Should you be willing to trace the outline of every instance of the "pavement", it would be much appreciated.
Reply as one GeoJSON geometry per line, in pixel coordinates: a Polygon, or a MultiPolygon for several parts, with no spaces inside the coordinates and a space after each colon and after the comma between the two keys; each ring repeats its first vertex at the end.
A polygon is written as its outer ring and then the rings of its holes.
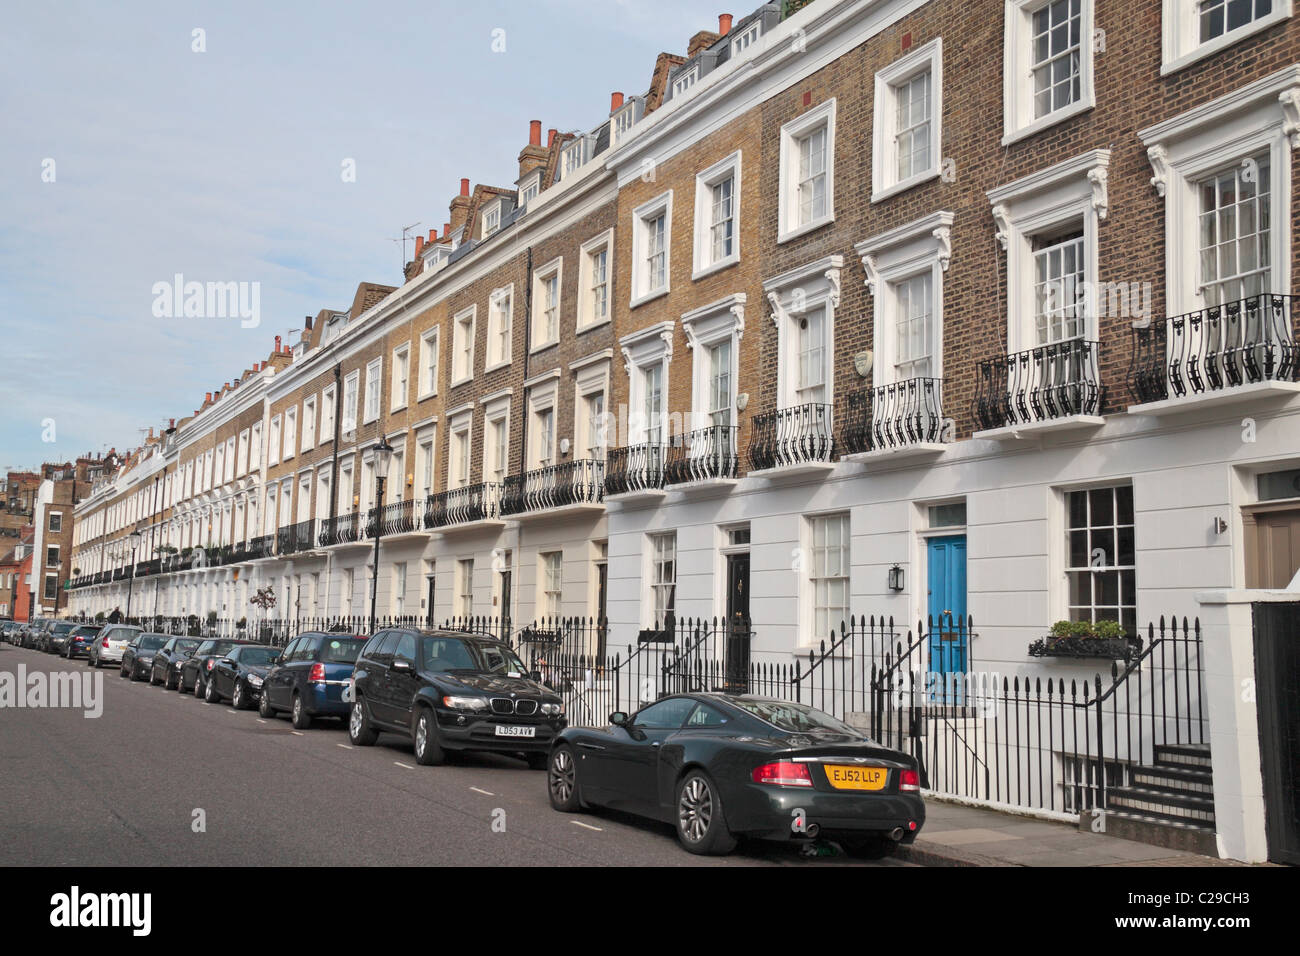
{"type": "Polygon", "coordinates": [[[1109,835],[1080,830],[1074,825],[948,802],[930,796],[926,800],[926,824],[914,844],[899,849],[897,859],[925,866],[1051,866],[1094,867],[1245,866],[1237,862],[1154,846],[1109,835]]]}

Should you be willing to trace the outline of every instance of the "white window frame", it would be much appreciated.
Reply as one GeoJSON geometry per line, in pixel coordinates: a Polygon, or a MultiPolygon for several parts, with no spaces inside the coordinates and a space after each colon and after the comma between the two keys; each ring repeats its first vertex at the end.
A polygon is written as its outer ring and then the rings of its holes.
{"type": "Polygon", "coordinates": [[[627,140],[636,124],[636,101],[632,100],[613,114],[610,121],[611,125],[611,145],[617,147],[627,140]]]}
{"type": "MultiPolygon", "coordinates": [[[[1036,311],[1034,237],[1076,223],[1083,233],[1085,276],[1088,290],[1098,288],[1099,265],[1098,236],[1100,223],[1108,213],[1107,182],[1110,150],[1095,149],[989,191],[998,240],[1006,253],[1007,323],[1007,354],[1037,347],[1035,324],[1036,311]]],[[[1097,305],[1092,302],[1080,337],[1087,341],[1098,341],[1097,305]]]]}
{"type": "Polygon", "coordinates": [[[449,444],[447,488],[452,489],[465,487],[471,484],[473,411],[473,405],[449,414],[448,425],[448,434],[449,444]]]}
{"type": "Polygon", "coordinates": [[[392,355],[390,394],[390,411],[394,412],[406,407],[409,400],[411,344],[409,340],[394,348],[392,355]],[[405,368],[403,372],[399,380],[399,370],[405,368]]]}
{"type": "Polygon", "coordinates": [[[558,180],[564,181],[579,171],[586,164],[587,144],[587,137],[580,135],[564,146],[561,151],[558,180]]]}
{"type": "Polygon", "coordinates": [[[942,38],[935,38],[875,74],[873,139],[873,180],[871,201],[875,203],[938,177],[942,163],[942,123],[943,111],[942,38]],[[923,73],[929,73],[931,94],[930,115],[930,168],[900,179],[898,175],[897,136],[897,108],[898,88],[923,73]]]}
{"type": "Polygon", "coordinates": [[[337,389],[336,385],[331,384],[323,389],[321,393],[319,422],[317,443],[322,445],[333,442],[336,417],[338,412],[337,389]]]}
{"type": "Polygon", "coordinates": [[[834,221],[834,195],[836,100],[832,97],[783,125],[780,132],[778,219],[778,243],[787,242],[834,221]],[[799,172],[799,141],[824,125],[826,132],[826,212],[804,223],[799,222],[798,176],[799,172]]]}
{"type": "Polygon", "coordinates": [[[733,59],[747,49],[755,45],[761,36],[762,20],[757,20],[742,31],[737,33],[731,41],[730,55],[733,59]]]}
{"type": "Polygon", "coordinates": [[[657,627],[664,628],[666,615],[670,611],[677,617],[677,602],[679,597],[680,567],[677,531],[646,533],[645,538],[645,592],[642,597],[642,605],[645,609],[643,625],[648,628],[657,627]],[[659,616],[659,591],[670,587],[673,593],[671,610],[665,606],[663,618],[659,616]],[[671,560],[672,566],[671,580],[659,580],[659,569],[666,560],[671,560]],[[671,559],[665,559],[665,548],[671,542],[671,559]]]}
{"type": "Polygon", "coordinates": [[[841,622],[827,619],[825,631],[819,633],[817,625],[818,602],[817,597],[817,581],[842,578],[846,583],[846,618],[852,604],[853,522],[850,510],[808,515],[804,524],[808,559],[806,576],[803,581],[805,613],[801,614],[805,627],[800,630],[809,637],[807,642],[800,641],[800,647],[814,645],[827,639],[832,628],[837,631],[841,622]],[[843,575],[828,575],[818,576],[817,537],[817,523],[841,519],[846,527],[843,547],[847,552],[847,566],[843,575]]]}
{"type": "Polygon", "coordinates": [[[670,364],[673,352],[674,321],[669,320],[620,338],[620,346],[624,359],[624,368],[628,375],[628,445],[646,443],[649,422],[645,421],[645,370],[655,365],[661,368],[662,382],[659,425],[660,443],[666,445],[668,441],[668,400],[670,364]]]}
{"type": "Polygon", "coordinates": [[[437,381],[439,369],[439,350],[440,326],[435,326],[420,333],[420,362],[417,402],[437,395],[437,381]]]}
{"type": "Polygon", "coordinates": [[[715,163],[696,176],[692,280],[696,280],[740,262],[742,153],[738,150],[715,163]],[[732,249],[730,254],[714,259],[712,247],[712,198],[713,188],[728,179],[732,180],[732,249]]]}
{"type": "Polygon", "coordinates": [[[303,419],[302,423],[300,451],[305,452],[313,448],[315,443],[317,400],[316,396],[309,396],[303,400],[303,419]]]}
{"type": "Polygon", "coordinates": [[[1169,75],[1237,43],[1250,36],[1267,29],[1293,16],[1293,0],[1273,0],[1273,12],[1243,26],[1203,43],[1199,40],[1198,0],[1162,0],[1162,55],[1161,76],[1169,75]]]}
{"type": "Polygon", "coordinates": [[[456,587],[456,602],[458,614],[463,617],[473,616],[473,592],[474,558],[457,559],[455,583],[456,587]]]}
{"type": "Polygon", "coordinates": [[[455,313],[453,317],[452,327],[453,331],[452,356],[452,379],[451,383],[452,387],[471,381],[474,377],[475,346],[477,319],[477,303],[455,313]],[[460,370],[462,356],[467,367],[462,375],[460,370]],[[465,338],[468,334],[467,343],[465,338]],[[468,348],[463,347],[468,344],[468,348]]]}
{"type": "Polygon", "coordinates": [[[612,319],[614,260],[613,231],[612,227],[585,242],[580,246],[578,304],[576,323],[576,331],[581,332],[611,323],[612,319]],[[593,258],[601,251],[605,251],[605,316],[599,318],[594,316],[595,299],[592,285],[594,276],[593,258]]]}
{"type": "Polygon", "coordinates": [[[695,63],[688,70],[684,71],[673,79],[672,90],[672,99],[683,95],[693,88],[699,79],[699,64],[695,63]]]}
{"type": "Polygon", "coordinates": [[[943,274],[947,271],[951,257],[951,228],[955,217],[952,211],[940,211],[862,241],[854,245],[867,275],[866,285],[874,299],[872,340],[874,344],[873,385],[877,387],[894,383],[897,360],[898,284],[925,273],[931,275],[933,336],[931,344],[931,378],[943,378],[943,274]]]}
{"type": "Polygon", "coordinates": [[[538,552],[538,611],[544,617],[557,618],[561,616],[563,605],[563,550],[538,552]]]}
{"type": "Polygon", "coordinates": [[[672,217],[673,193],[671,189],[634,208],[632,215],[632,272],[630,309],[670,292],[671,283],[672,217]],[[650,278],[645,260],[648,249],[650,222],[660,216],[664,217],[664,268],[663,285],[650,287],[650,278]]]}
{"type": "Polygon", "coordinates": [[[1271,167],[1270,199],[1273,293],[1291,294],[1293,225],[1290,215],[1292,199],[1292,150],[1300,150],[1300,65],[1293,65],[1149,128],[1138,131],[1155,174],[1150,182],[1165,202],[1166,253],[1166,315],[1177,316],[1206,307],[1199,290],[1200,282],[1197,181],[1216,171],[1267,151],[1271,167]]]}
{"type": "Polygon", "coordinates": [[[510,283],[505,286],[495,289],[488,296],[488,319],[485,373],[510,365],[512,358],[513,342],[514,284],[510,283]],[[496,354],[495,342],[505,337],[500,354],[496,354]]]}
{"type": "Polygon", "coordinates": [[[520,180],[518,185],[519,205],[524,208],[540,194],[542,174],[539,170],[520,180]]]}
{"type": "Polygon", "coordinates": [[[356,369],[344,377],[344,399],[342,411],[343,417],[341,424],[344,440],[351,440],[346,437],[350,431],[354,433],[360,423],[358,419],[358,414],[361,400],[360,369],[356,369]]]}
{"type": "Polygon", "coordinates": [[[535,353],[555,345],[560,341],[563,306],[563,257],[556,257],[533,271],[533,289],[532,342],[529,352],[535,353]],[[546,286],[553,277],[556,284],[556,292],[554,334],[548,337],[542,334],[546,331],[544,326],[547,309],[546,286]]]}
{"type": "Polygon", "coordinates": [[[262,453],[262,444],[261,440],[262,434],[261,423],[257,422],[251,427],[250,436],[249,467],[249,471],[257,471],[261,469],[262,453]]]}
{"type": "Polygon", "coordinates": [[[484,241],[500,230],[502,215],[502,202],[499,198],[485,208],[482,219],[481,237],[484,241]]]}
{"type": "Polygon", "coordinates": [[[363,397],[364,403],[362,424],[368,424],[377,420],[380,416],[382,408],[382,357],[371,360],[366,367],[366,377],[364,385],[365,392],[363,397]]]}
{"type": "Polygon", "coordinates": [[[575,372],[574,387],[575,404],[574,415],[574,459],[604,460],[609,448],[609,429],[610,359],[602,356],[593,360],[582,360],[569,366],[575,372]],[[602,399],[604,409],[601,422],[593,423],[589,410],[590,400],[599,395],[602,399]],[[592,442],[593,428],[599,433],[601,440],[598,446],[592,442]],[[598,447],[600,455],[592,453],[598,447]]]}
{"type": "Polygon", "coordinates": [[[269,467],[278,464],[280,460],[281,446],[281,415],[275,415],[270,419],[269,442],[267,461],[269,467]]]}
{"type": "Polygon", "coordinates": [[[529,388],[527,402],[527,412],[530,418],[529,432],[532,437],[529,448],[525,449],[525,471],[553,466],[558,463],[559,423],[558,415],[559,379],[558,374],[529,388]],[[549,448],[545,447],[544,434],[541,425],[541,419],[547,412],[553,417],[549,448]]]}
{"type": "Polygon", "coordinates": [[[1094,0],[1080,0],[1080,96],[1077,101],[1039,118],[1034,118],[1034,95],[1032,71],[1032,22],[1034,14],[1054,0],[1005,0],[1004,31],[1004,134],[1000,142],[1005,145],[1027,138],[1093,108],[1096,102],[1094,76],[1094,0]]]}
{"type": "Polygon", "coordinates": [[[483,449],[481,465],[482,470],[481,482],[502,482],[509,473],[510,429],[510,415],[511,397],[508,391],[505,395],[491,396],[481,400],[484,404],[483,449]],[[505,441],[503,449],[498,449],[494,433],[498,424],[503,425],[505,441]],[[500,453],[504,453],[504,458],[498,462],[497,458],[500,453]]]}
{"type": "Polygon", "coordinates": [[[825,336],[824,405],[834,406],[834,391],[835,315],[840,303],[840,278],[843,267],[843,256],[833,255],[799,267],[781,275],[764,281],[763,286],[772,308],[772,319],[778,330],[777,409],[794,408],[803,403],[798,395],[798,364],[799,326],[804,316],[824,309],[825,336]]]}
{"type": "Polygon", "coordinates": [[[736,395],[738,387],[740,342],[745,328],[744,314],[747,298],[746,293],[736,293],[681,315],[681,324],[693,355],[692,372],[692,420],[688,426],[692,431],[709,427],[712,423],[710,418],[712,365],[711,352],[714,347],[724,343],[730,345],[730,364],[729,375],[731,399],[730,414],[730,425],[737,425],[736,395]]]}

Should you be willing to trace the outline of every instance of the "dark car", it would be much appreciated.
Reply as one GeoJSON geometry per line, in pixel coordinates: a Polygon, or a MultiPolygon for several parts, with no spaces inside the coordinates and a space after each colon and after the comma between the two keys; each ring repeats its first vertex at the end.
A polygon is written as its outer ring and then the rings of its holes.
{"type": "Polygon", "coordinates": [[[204,640],[194,652],[182,662],[177,688],[179,692],[186,693],[192,690],[196,697],[203,698],[205,690],[204,684],[207,676],[217,660],[233,648],[250,642],[232,639],[213,639],[204,640]]]}
{"type": "Polygon", "coordinates": [[[45,630],[52,621],[46,618],[36,618],[28,623],[21,640],[21,647],[29,649],[41,649],[43,645],[45,630]]]}
{"type": "Polygon", "coordinates": [[[912,843],[925,820],[918,765],[913,757],[875,743],[853,727],[807,705],[758,697],[705,693],[665,697],[630,715],[616,711],[605,728],[569,728],[558,737],[551,754],[548,787],[552,807],[565,812],[601,805],[674,824],[682,847],[695,854],[729,853],[740,836],[777,840],[831,838],[853,854],[884,855],[900,842],[912,843]]]}
{"type": "Polygon", "coordinates": [[[92,625],[79,625],[69,634],[64,650],[64,656],[69,660],[84,656],[88,657],[90,647],[102,628],[99,624],[92,625]]]}
{"type": "Polygon", "coordinates": [[[217,703],[229,698],[236,709],[245,709],[258,701],[266,675],[274,664],[281,658],[279,649],[259,644],[243,644],[231,648],[224,656],[216,658],[205,682],[204,699],[209,703],[217,703]]]}
{"type": "Polygon", "coordinates": [[[301,635],[288,645],[282,658],[266,677],[260,700],[260,715],[265,718],[274,717],[277,712],[287,710],[296,729],[307,729],[315,717],[337,717],[346,719],[350,711],[349,690],[356,661],[367,638],[345,634],[310,632],[301,635]]]}
{"type": "Polygon", "coordinates": [[[79,626],[76,622],[62,621],[51,625],[48,634],[45,649],[50,653],[63,655],[67,646],[69,635],[79,626]]]}
{"type": "Polygon", "coordinates": [[[176,688],[179,680],[181,663],[201,644],[200,638],[172,637],[154,655],[149,677],[150,685],[162,683],[168,690],[176,688]]]}
{"type": "Polygon", "coordinates": [[[514,651],[505,643],[462,632],[406,629],[378,631],[366,644],[357,661],[350,692],[349,737],[355,746],[372,746],[381,730],[411,737],[417,762],[425,766],[441,763],[447,750],[473,750],[522,755],[533,768],[546,769],[551,742],[566,725],[562,700],[540,683],[541,674],[528,672],[514,651]]]}
{"type": "Polygon", "coordinates": [[[138,635],[129,645],[123,653],[120,670],[120,676],[135,681],[147,679],[150,674],[155,653],[167,643],[168,636],[160,633],[146,632],[138,635]]]}

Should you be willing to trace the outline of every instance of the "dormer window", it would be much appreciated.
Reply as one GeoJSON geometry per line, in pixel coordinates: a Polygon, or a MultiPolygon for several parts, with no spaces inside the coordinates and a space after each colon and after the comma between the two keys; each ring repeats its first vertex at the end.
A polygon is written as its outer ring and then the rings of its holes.
{"type": "Polygon", "coordinates": [[[563,150],[562,157],[562,168],[561,179],[565,179],[583,165],[585,158],[586,139],[581,136],[563,150]]]}
{"type": "Polygon", "coordinates": [[[731,46],[731,56],[734,57],[738,55],[743,51],[754,44],[759,39],[761,28],[761,22],[756,22],[738,34],[733,38],[731,46]]]}
{"type": "Polygon", "coordinates": [[[634,101],[625,106],[612,117],[613,144],[617,145],[623,141],[632,128],[636,121],[636,102],[634,101]]]}
{"type": "Polygon", "coordinates": [[[673,82],[673,96],[676,97],[686,93],[689,89],[695,85],[699,77],[699,67],[697,63],[680,75],[673,82]]]}
{"type": "Polygon", "coordinates": [[[519,196],[519,202],[520,206],[525,206],[540,193],[541,174],[540,171],[531,175],[529,179],[520,181],[519,196]]]}
{"type": "Polygon", "coordinates": [[[482,225],[482,233],[484,240],[500,230],[501,218],[501,205],[499,201],[488,208],[484,213],[482,225]]]}

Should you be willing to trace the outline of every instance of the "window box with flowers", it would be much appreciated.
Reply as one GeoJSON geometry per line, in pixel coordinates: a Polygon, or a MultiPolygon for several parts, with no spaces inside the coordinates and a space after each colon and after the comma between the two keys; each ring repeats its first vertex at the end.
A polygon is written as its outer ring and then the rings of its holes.
{"type": "Polygon", "coordinates": [[[1126,634],[1122,626],[1116,621],[1105,620],[1096,622],[1061,620],[1053,625],[1047,637],[1034,641],[1028,648],[1029,655],[1036,657],[1096,658],[1130,661],[1140,653],[1142,646],[1142,638],[1126,634]]]}

